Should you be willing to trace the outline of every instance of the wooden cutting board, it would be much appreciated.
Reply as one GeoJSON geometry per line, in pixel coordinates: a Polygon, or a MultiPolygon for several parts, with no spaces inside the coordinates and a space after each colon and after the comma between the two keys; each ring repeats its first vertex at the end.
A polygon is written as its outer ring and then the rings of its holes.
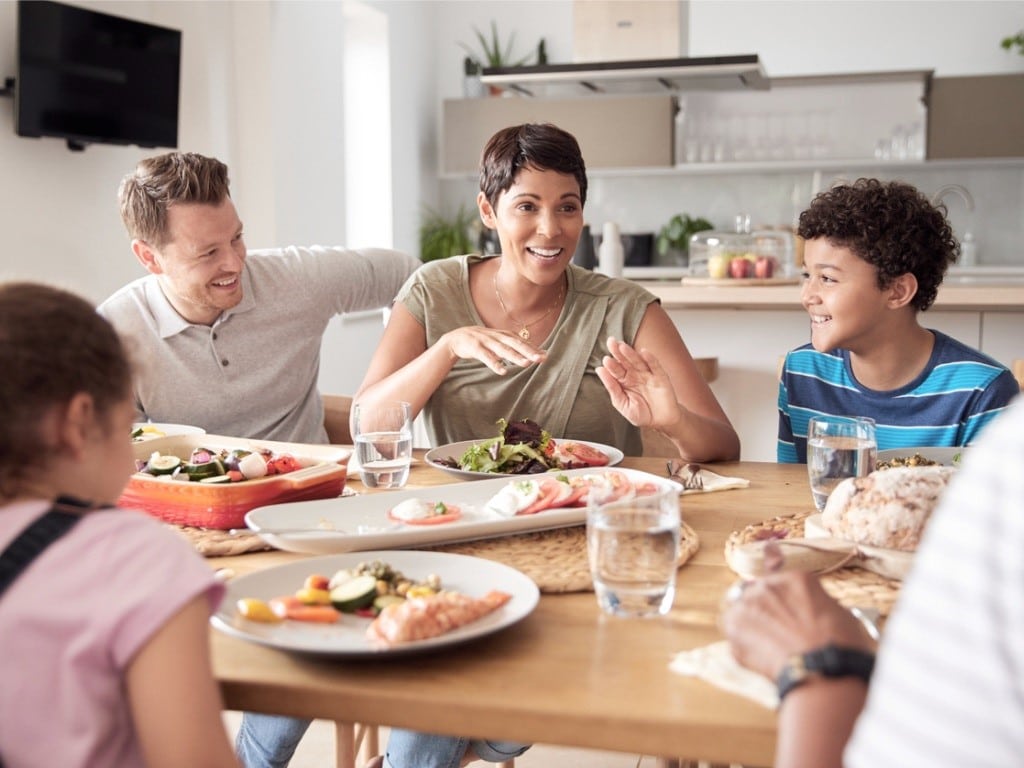
{"type": "Polygon", "coordinates": [[[719,278],[686,276],[681,278],[681,284],[685,286],[745,287],[763,286],[798,285],[802,279],[798,277],[748,278],[719,278]]]}

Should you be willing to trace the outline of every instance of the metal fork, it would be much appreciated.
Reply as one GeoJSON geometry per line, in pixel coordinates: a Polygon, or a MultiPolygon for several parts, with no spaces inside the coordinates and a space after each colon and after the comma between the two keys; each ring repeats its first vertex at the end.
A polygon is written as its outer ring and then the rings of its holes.
{"type": "Polygon", "coordinates": [[[685,463],[678,459],[672,459],[667,462],[667,469],[669,478],[677,481],[682,485],[684,490],[703,490],[703,480],[701,476],[701,468],[699,464],[693,463],[685,463]]]}

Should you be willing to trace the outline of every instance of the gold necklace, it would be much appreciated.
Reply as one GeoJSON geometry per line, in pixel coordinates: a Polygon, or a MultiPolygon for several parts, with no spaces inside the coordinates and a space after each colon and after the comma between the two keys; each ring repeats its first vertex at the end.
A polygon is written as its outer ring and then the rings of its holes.
{"type": "Polygon", "coordinates": [[[506,316],[514,323],[521,326],[517,334],[523,341],[528,341],[531,337],[529,327],[538,323],[545,319],[551,313],[561,300],[563,295],[564,283],[561,287],[554,301],[541,316],[530,322],[524,323],[514,317],[507,308],[502,298],[498,288],[497,277],[497,273],[494,274],[493,283],[495,294],[501,308],[506,316]]]}

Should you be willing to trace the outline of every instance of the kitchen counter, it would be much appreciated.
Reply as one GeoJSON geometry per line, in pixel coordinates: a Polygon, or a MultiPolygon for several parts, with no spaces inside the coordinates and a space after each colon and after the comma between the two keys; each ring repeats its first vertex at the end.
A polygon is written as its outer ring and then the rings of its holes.
{"type": "MultiPolygon", "coordinates": [[[[724,281],[722,285],[708,286],[684,286],[678,281],[647,281],[636,281],[659,298],[666,309],[704,308],[711,309],[800,309],[800,287],[796,285],[770,285],[744,286],[741,281],[724,281]]],[[[949,277],[940,289],[933,309],[949,311],[1024,311],[1024,280],[1015,277],[999,278],[977,277],[949,277]]]]}

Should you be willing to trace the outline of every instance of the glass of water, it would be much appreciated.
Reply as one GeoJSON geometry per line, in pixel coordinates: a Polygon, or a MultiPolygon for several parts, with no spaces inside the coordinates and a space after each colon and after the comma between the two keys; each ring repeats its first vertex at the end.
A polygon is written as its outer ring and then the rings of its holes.
{"type": "Polygon", "coordinates": [[[807,434],[807,464],[810,484],[815,506],[819,512],[823,510],[829,495],[839,482],[849,477],[865,476],[875,469],[877,448],[874,420],[866,417],[818,416],[809,419],[807,434]]]}
{"type": "Polygon", "coordinates": [[[376,404],[357,403],[353,410],[352,432],[355,440],[356,456],[360,469],[362,482],[368,488],[402,488],[407,482],[412,454],[412,429],[411,406],[408,402],[393,401],[376,404]]]}
{"type": "Polygon", "coordinates": [[[588,502],[587,521],[588,556],[595,592],[600,607],[608,614],[630,617],[650,617],[668,613],[673,603],[680,543],[681,525],[678,488],[664,487],[654,493],[611,500],[592,491],[588,502]]]}

